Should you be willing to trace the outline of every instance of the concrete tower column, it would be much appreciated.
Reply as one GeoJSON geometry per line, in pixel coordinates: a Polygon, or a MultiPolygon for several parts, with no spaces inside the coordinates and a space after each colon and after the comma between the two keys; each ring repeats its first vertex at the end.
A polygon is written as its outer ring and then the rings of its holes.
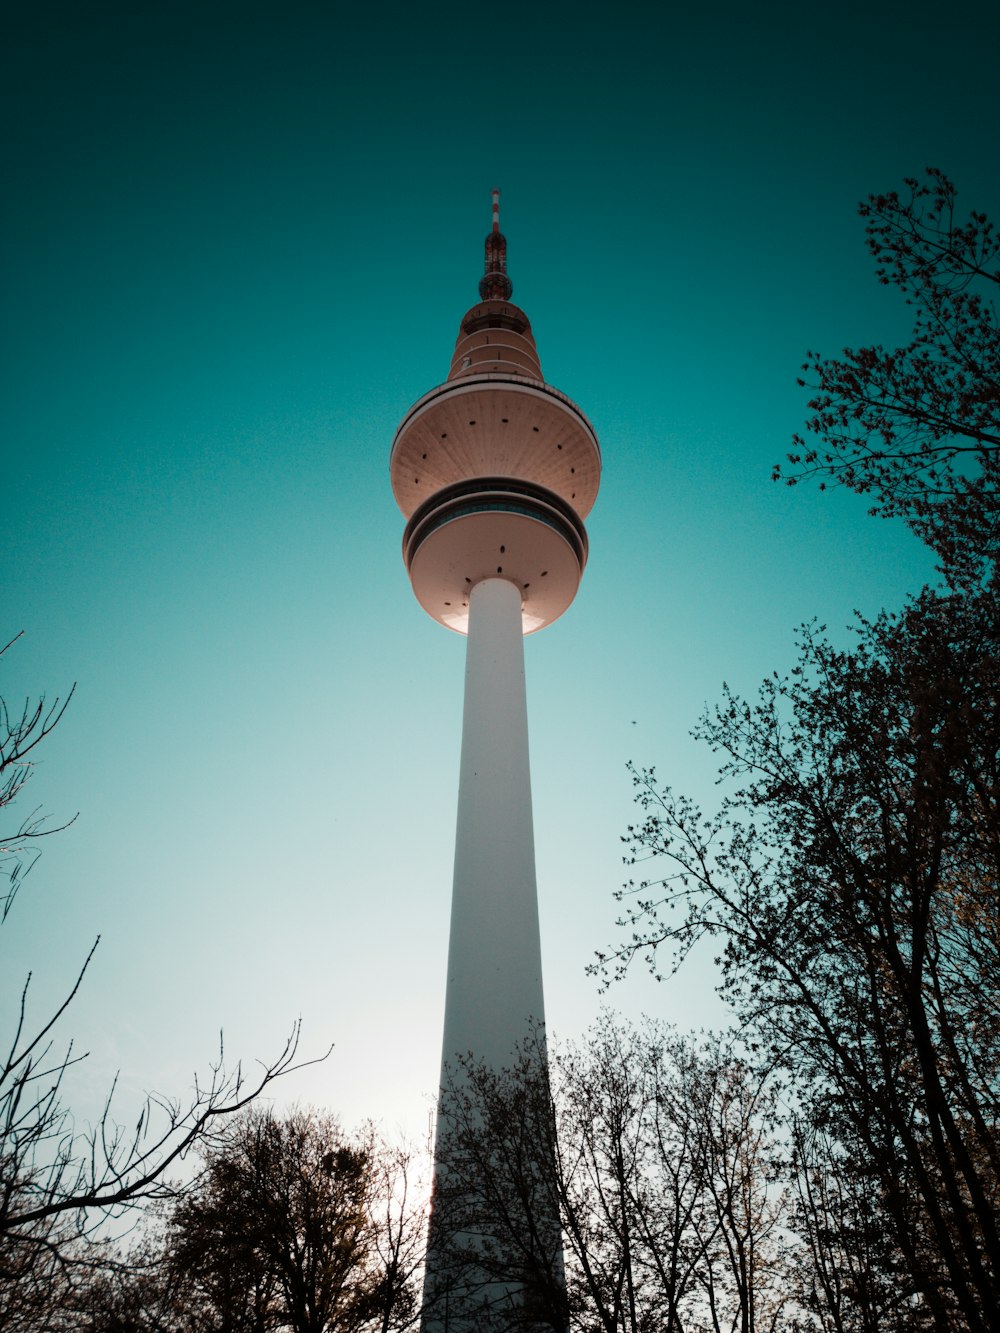
{"type": "Polygon", "coordinates": [[[545,1022],[535,871],[520,591],[513,583],[494,577],[476,584],[470,593],[461,760],[442,1060],[442,1068],[468,1052],[497,1071],[511,1066],[533,1023],[545,1022]]]}
{"type": "MultiPolygon", "coordinates": [[[[456,1222],[454,1184],[448,1177],[457,1143],[478,1113],[475,1097],[469,1098],[469,1061],[495,1075],[512,1068],[533,1038],[532,1055],[544,1059],[544,1010],[530,782],[521,592],[513,582],[495,577],[476,583],[469,594],[463,724],[441,1075],[435,1143],[435,1202],[428,1246],[422,1333],[470,1333],[507,1328],[511,1309],[522,1304],[524,1294],[516,1278],[499,1278],[497,1269],[517,1272],[520,1257],[509,1235],[466,1231],[456,1222]],[[491,1251],[490,1262],[480,1268],[473,1259],[484,1243],[491,1251]]],[[[561,1279],[562,1263],[558,1218],[536,1208],[533,1220],[547,1236],[545,1262],[561,1279]]],[[[540,1144],[535,1169],[550,1175],[554,1168],[540,1144]]],[[[492,1147],[484,1127],[478,1151],[489,1153],[492,1147]]],[[[457,1215],[469,1221],[460,1195],[457,1215]]]]}

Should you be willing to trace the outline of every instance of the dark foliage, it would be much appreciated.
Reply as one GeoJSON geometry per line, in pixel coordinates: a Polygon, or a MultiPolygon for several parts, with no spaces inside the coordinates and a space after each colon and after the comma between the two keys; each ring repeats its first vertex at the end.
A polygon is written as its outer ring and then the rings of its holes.
{"type": "Polygon", "coordinates": [[[66,1328],[81,1331],[118,1327],[122,1333],[331,1333],[397,1333],[412,1326],[418,1313],[414,1286],[424,1240],[421,1200],[413,1194],[409,1156],[379,1142],[371,1130],[348,1137],[333,1117],[299,1110],[282,1117],[252,1108],[228,1126],[224,1137],[205,1152],[202,1171],[193,1189],[163,1210],[158,1226],[149,1228],[140,1245],[127,1254],[117,1253],[106,1271],[79,1288],[64,1314],[66,1328]]]}
{"type": "Polygon", "coordinates": [[[721,756],[721,776],[735,789],[714,818],[660,784],[653,769],[632,771],[644,820],[629,830],[630,864],[654,861],[654,874],[624,889],[630,940],[600,961],[614,974],[642,955],[655,970],[661,950],[673,950],[675,966],[703,936],[721,940],[722,984],[765,1066],[785,1071],[793,1110],[788,1130],[797,1196],[797,1224],[810,1252],[802,1280],[806,1306],[823,1330],[991,1329],[1000,1305],[1000,594],[995,573],[1000,455],[1000,333],[993,301],[1000,278],[997,237],[983,213],[956,221],[954,186],[933,170],[924,184],[908,181],[908,195],[874,195],[862,209],[881,281],[899,288],[915,313],[913,339],[895,352],[869,346],[829,361],[811,354],[813,449],[798,440],[791,481],[812,475],[871,496],[883,514],[902,515],[940,557],[945,586],[921,591],[901,612],[857,621],[853,648],[835,648],[818,628],[806,629],[795,669],[765,681],[754,704],[728,693],[695,732],[721,756]]]}
{"type": "Polygon", "coordinates": [[[898,289],[915,314],[911,341],[895,350],[876,345],[846,350],[836,359],[809,353],[801,383],[814,390],[807,429],[819,442],[811,444],[796,435],[788,474],[776,467],[774,475],[791,483],[814,476],[823,484],[840,484],[873,498],[877,513],[903,515],[940,556],[951,579],[976,580],[996,558],[1000,536],[997,484],[1000,479],[1000,324],[996,304],[1000,291],[1000,239],[985,213],[972,212],[964,222],[956,216],[956,188],[939,170],[928,169],[925,182],[907,179],[905,192],[871,196],[860,208],[880,282],[898,289]]]}
{"type": "Polygon", "coordinates": [[[707,1038],[698,1043],[652,1025],[637,1031],[606,1018],[581,1043],[559,1049],[549,1065],[533,1046],[511,1070],[496,1072],[467,1061],[448,1092],[442,1171],[435,1201],[439,1237],[447,1237],[451,1285],[439,1281],[432,1313],[444,1328],[446,1315],[460,1309],[467,1322],[460,1327],[614,1333],[778,1328],[795,1273],[791,1246],[782,1230],[789,1202],[775,1175],[774,1095],[724,1041],[707,1038]],[[562,1254],[557,1240],[561,1220],[562,1254]]]}
{"type": "Polygon", "coordinates": [[[690,802],[661,787],[652,770],[633,773],[645,819],[630,831],[631,860],[661,859],[665,874],[626,888],[632,939],[612,956],[621,971],[638,952],[650,958],[671,941],[681,955],[705,933],[723,938],[723,986],[760,1046],[792,1079],[811,1123],[842,1147],[835,1159],[865,1182],[894,1248],[911,1300],[941,1327],[988,1328],[1000,1303],[1000,790],[1000,601],[994,591],[941,593],[925,590],[902,614],[860,624],[856,648],[836,650],[818,634],[805,635],[800,663],[788,678],[767,680],[755,705],[730,696],[703,721],[698,734],[723,756],[722,774],[743,784],[716,819],[705,819],[690,802]]]}

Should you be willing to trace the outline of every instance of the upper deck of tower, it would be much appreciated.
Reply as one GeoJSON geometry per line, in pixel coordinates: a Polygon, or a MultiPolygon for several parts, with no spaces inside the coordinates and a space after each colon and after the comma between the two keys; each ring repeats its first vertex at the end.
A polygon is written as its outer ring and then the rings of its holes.
{"type": "Polygon", "coordinates": [[[479,477],[508,477],[539,485],[553,491],[584,519],[594,504],[600,480],[600,451],[594,430],[580,409],[565,395],[545,383],[528,315],[510,300],[514,288],[506,270],[506,240],[499,228],[499,191],[493,191],[493,227],[486,239],[484,275],[479,284],[480,301],[462,317],[447,380],[417,401],[403,419],[393,443],[390,466],[394,496],[407,519],[431,496],[446,488],[479,477]]]}

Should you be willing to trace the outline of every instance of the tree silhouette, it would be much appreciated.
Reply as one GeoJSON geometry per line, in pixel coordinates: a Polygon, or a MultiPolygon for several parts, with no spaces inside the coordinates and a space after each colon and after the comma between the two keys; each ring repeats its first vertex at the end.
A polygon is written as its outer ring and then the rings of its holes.
{"type": "Polygon", "coordinates": [[[484,1297],[469,1328],[575,1330],[586,1333],[776,1328],[788,1296],[790,1253],[782,1228],[787,1219],[787,1197],[775,1177],[774,1095],[727,1043],[717,1038],[687,1039],[654,1024],[636,1030],[607,1016],[580,1042],[560,1046],[547,1062],[531,1042],[511,1069],[499,1072],[467,1060],[449,1092],[449,1133],[435,1200],[449,1220],[451,1287],[436,1291],[435,1320],[457,1309],[466,1317],[477,1292],[484,1297]],[[539,1169],[538,1142],[552,1143],[557,1170],[552,1178],[539,1169]],[[492,1293],[510,1282],[525,1294],[520,1304],[490,1302],[492,1293]],[[565,1263],[553,1263],[553,1219],[561,1222],[565,1263]]]}
{"type": "Polygon", "coordinates": [[[413,1183],[410,1155],[379,1141],[372,1128],[347,1136],[335,1117],[301,1109],[284,1115],[252,1108],[230,1123],[222,1137],[202,1152],[202,1168],[194,1188],[168,1206],[131,1253],[121,1254],[72,1303],[78,1327],[102,1327],[115,1318],[126,1320],[121,1333],[179,1333],[192,1328],[202,1333],[266,1333],[282,1329],[298,1333],[393,1333],[410,1328],[417,1319],[416,1279],[421,1265],[424,1227],[423,1199],[413,1183]]]}
{"type": "MultiPolygon", "coordinates": [[[[66,1095],[71,1072],[85,1057],[70,1041],[60,1042],[58,1032],[96,951],[95,941],[61,1003],[48,1015],[32,1021],[29,973],[0,1063],[0,1328],[34,1308],[46,1310],[58,1286],[75,1268],[86,1274],[93,1258],[79,1243],[110,1218],[118,1217],[141,1201],[172,1196],[171,1172],[193,1148],[210,1140],[224,1119],[243,1109],[275,1079],[295,1068],[300,1026],[296,1022],[280,1055],[247,1078],[240,1064],[226,1072],[221,1037],[218,1057],[186,1102],[155,1093],[149,1095],[131,1129],[115,1122],[113,1085],[94,1128],[78,1131],[66,1095]]],[[[73,690],[65,700],[27,702],[17,710],[0,700],[0,817],[8,816],[31,776],[35,751],[62,719],[73,690]]],[[[36,855],[39,840],[56,832],[36,810],[0,831],[0,874],[5,884],[0,919],[5,921],[36,855]]]]}
{"type": "Polygon", "coordinates": [[[899,287],[916,315],[912,341],[895,352],[869,346],[831,360],[809,355],[815,449],[798,440],[790,481],[812,475],[871,496],[882,513],[902,515],[940,557],[945,586],[924,589],[899,612],[856,621],[853,647],[835,648],[815,625],[804,629],[796,667],[764,682],[754,702],[727,692],[694,732],[718,753],[730,794],[712,817],[662,784],[653,769],[632,769],[643,820],[628,830],[629,864],[656,867],[621,893],[630,937],[599,960],[611,976],[642,955],[656,972],[664,950],[676,966],[705,935],[721,941],[722,986],[765,1065],[784,1070],[794,1113],[790,1128],[801,1227],[812,1252],[807,1304],[828,1329],[993,1329],[1000,1300],[1000,591],[995,571],[1000,457],[1000,334],[991,298],[1000,280],[997,237],[984,214],[956,222],[954,186],[935,170],[926,184],[908,181],[909,195],[873,195],[862,208],[881,281],[899,287]]]}
{"type": "Polygon", "coordinates": [[[787,473],[777,466],[773,475],[792,484],[811,476],[873,497],[876,512],[902,516],[937,551],[952,579],[976,579],[995,558],[1000,537],[997,485],[1000,475],[1000,328],[996,302],[1000,292],[1000,239],[986,214],[973,211],[965,222],[956,218],[956,187],[939,169],[928,169],[925,182],[908,178],[905,191],[870,196],[858,211],[866,220],[867,245],[876,262],[879,282],[897,288],[915,314],[911,341],[896,350],[871,344],[830,359],[809,352],[800,383],[814,390],[806,431],[819,438],[815,445],[796,435],[787,473]]]}

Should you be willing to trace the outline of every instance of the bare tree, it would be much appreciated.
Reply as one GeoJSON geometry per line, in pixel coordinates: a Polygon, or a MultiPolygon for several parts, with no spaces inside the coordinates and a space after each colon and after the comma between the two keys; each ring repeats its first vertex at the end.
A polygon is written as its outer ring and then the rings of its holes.
{"type": "Polygon", "coordinates": [[[231,1122],[219,1140],[201,1151],[202,1167],[195,1188],[163,1208],[136,1248],[122,1254],[66,1305],[66,1330],[102,1329],[116,1319],[129,1320],[129,1333],[278,1333],[402,1333],[417,1321],[416,1285],[423,1257],[424,1209],[413,1179],[414,1161],[407,1149],[383,1142],[370,1125],[355,1135],[346,1134],[334,1116],[299,1109],[282,1116],[252,1107],[231,1122]]]}
{"type": "Polygon", "coordinates": [[[377,1333],[389,1333],[407,1328],[416,1321],[418,1309],[415,1292],[423,1268],[427,1217],[427,1186],[421,1168],[421,1162],[407,1146],[380,1142],[371,1165],[373,1188],[370,1215],[374,1261],[381,1274],[381,1314],[376,1323],[377,1333]]]}
{"type": "Polygon", "coordinates": [[[935,1320],[925,1301],[921,1301],[887,1219],[879,1171],[866,1161],[863,1148],[855,1141],[849,1145],[803,1115],[792,1115],[789,1127],[791,1146],[789,1165],[796,1198],[793,1223],[803,1242],[798,1269],[799,1298],[822,1333],[882,1333],[886,1330],[903,1329],[914,1332],[935,1327],[935,1320]]]}
{"type": "Polygon", "coordinates": [[[995,1328],[1000,1292],[1000,597],[995,560],[1000,549],[1000,328],[995,301],[1000,280],[1000,241],[984,213],[956,218],[954,185],[934,169],[905,192],[873,196],[861,208],[880,281],[899,290],[915,314],[911,342],[893,351],[872,344],[831,359],[809,354],[813,447],[797,437],[789,482],[811,477],[868,495],[879,513],[901,515],[939,555],[945,586],[921,591],[898,613],[856,620],[854,646],[840,651],[815,626],[804,629],[798,662],[787,676],[773,675],[750,702],[728,692],[694,732],[721,756],[720,777],[733,783],[720,811],[708,816],[660,782],[653,768],[632,770],[642,817],[628,832],[629,864],[643,867],[620,894],[629,938],[598,962],[613,976],[641,956],[659,973],[664,952],[675,967],[706,934],[722,940],[723,987],[763,1057],[785,1071],[795,1108],[792,1132],[799,1221],[813,1255],[807,1303],[826,1329],[995,1328]]]}
{"type": "Polygon", "coordinates": [[[937,1327],[989,1328],[1000,1303],[1000,940],[997,903],[1000,880],[1000,639],[1000,599],[990,587],[951,593],[922,592],[902,614],[859,625],[857,647],[843,652],[809,631],[795,672],[765,682],[755,704],[728,695],[697,732],[726,757],[722,773],[743,782],[718,816],[709,818],[659,784],[652,770],[634,772],[644,819],[630,831],[631,860],[655,864],[654,873],[624,890],[630,939],[604,960],[621,971],[634,958],[674,947],[681,956],[706,933],[723,939],[724,988],[769,1058],[783,1068],[811,1122],[842,1143],[846,1160],[864,1166],[913,1295],[937,1327]]]}
{"type": "Polygon", "coordinates": [[[548,1066],[530,1045],[510,1071],[496,1072],[469,1061],[451,1090],[449,1145],[435,1203],[449,1214],[455,1289],[467,1290],[470,1273],[485,1285],[514,1283],[526,1293],[519,1307],[479,1311],[476,1328],[580,1329],[581,1333],[643,1333],[653,1331],[776,1329],[784,1306],[788,1263],[787,1197],[776,1179],[773,1096],[725,1041],[708,1037],[698,1043],[651,1024],[639,1032],[607,1018],[582,1043],[558,1048],[548,1066]],[[538,1170],[538,1142],[553,1145],[557,1170],[553,1179],[538,1170]],[[561,1221],[565,1267],[552,1261],[552,1217],[561,1221]]]}
{"type": "MultiPolygon", "coordinates": [[[[30,974],[25,982],[0,1067],[0,1328],[16,1328],[30,1306],[50,1299],[57,1277],[91,1262],[77,1243],[101,1224],[145,1199],[169,1197],[175,1190],[170,1175],[195,1146],[211,1141],[223,1120],[244,1108],[278,1077],[296,1067],[300,1025],[296,1022],[280,1054],[247,1076],[240,1064],[226,1071],[221,1036],[218,1056],[186,1101],[151,1093],[130,1130],[115,1122],[113,1085],[95,1127],[80,1133],[65,1098],[71,1072],[86,1055],[58,1036],[65,1015],[80,987],[98,945],[95,940],[63,999],[48,1016],[32,1021],[30,1013],[30,974]]],[[[34,751],[61,720],[73,691],[65,700],[27,702],[17,711],[0,701],[0,818],[7,816],[31,775],[34,751]]],[[[5,885],[0,901],[4,920],[37,854],[38,840],[55,832],[36,809],[0,832],[0,869],[5,885]]]]}

